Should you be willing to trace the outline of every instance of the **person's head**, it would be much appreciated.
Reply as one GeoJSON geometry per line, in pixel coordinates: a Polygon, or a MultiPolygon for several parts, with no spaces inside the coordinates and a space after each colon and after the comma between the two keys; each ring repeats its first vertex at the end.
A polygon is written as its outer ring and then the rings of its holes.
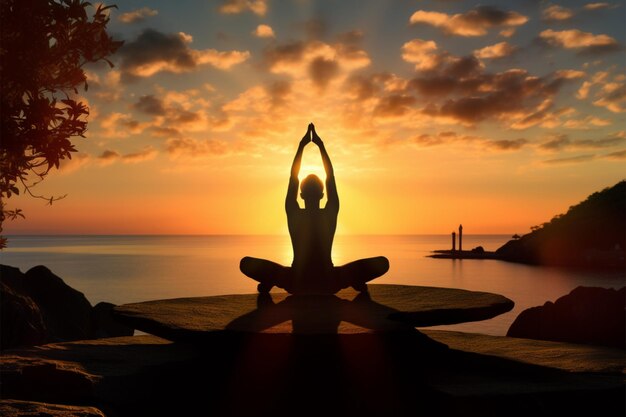
{"type": "Polygon", "coordinates": [[[324,187],[322,181],[315,174],[310,174],[302,181],[301,186],[301,195],[302,199],[306,202],[310,202],[317,203],[321,200],[324,194],[323,191],[324,187]]]}

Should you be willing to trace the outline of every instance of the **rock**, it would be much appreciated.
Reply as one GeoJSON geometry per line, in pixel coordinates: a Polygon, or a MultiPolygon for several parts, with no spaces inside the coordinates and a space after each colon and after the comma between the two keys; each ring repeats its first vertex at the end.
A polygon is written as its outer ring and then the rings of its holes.
{"type": "Polygon", "coordinates": [[[3,398],[54,403],[95,405],[109,415],[118,417],[187,415],[252,416],[318,416],[327,413],[349,416],[414,415],[513,416],[596,415],[600,403],[603,416],[624,416],[623,351],[611,348],[452,332],[427,330],[426,334],[451,348],[425,352],[421,340],[411,337],[398,337],[394,332],[365,335],[336,335],[336,339],[312,337],[302,344],[291,338],[234,338],[227,332],[218,333],[210,345],[196,346],[192,344],[171,342],[152,336],[125,337],[61,343],[16,350],[0,356],[0,370],[3,376],[3,398]]]}
{"type": "Polygon", "coordinates": [[[383,332],[400,332],[411,330],[415,327],[430,326],[488,319],[511,310],[514,303],[501,295],[446,288],[371,284],[368,295],[349,289],[330,296],[290,296],[282,291],[266,295],[253,294],[159,300],[119,306],[114,309],[115,317],[130,327],[171,340],[201,340],[216,332],[303,334],[361,334],[383,332]]]}
{"type": "Polygon", "coordinates": [[[626,181],[621,181],[613,186],[591,195],[584,201],[569,208],[567,213],[555,216],[552,220],[536,227],[532,227],[533,231],[517,239],[511,240],[497,250],[496,255],[503,260],[533,264],[578,267],[597,269],[616,269],[622,271],[626,268],[625,248],[626,244],[626,215],[626,181]]]}
{"type": "Polygon", "coordinates": [[[24,295],[22,279],[23,274],[16,268],[0,265],[0,349],[5,349],[10,347],[43,344],[48,340],[48,334],[39,306],[29,297],[24,295]]]}
{"type": "Polygon", "coordinates": [[[94,407],[55,404],[27,401],[11,400],[5,399],[0,401],[0,415],[7,417],[25,417],[29,416],[38,417],[44,416],[49,417],[106,417],[102,412],[94,407]]]}
{"type": "Polygon", "coordinates": [[[473,253],[482,254],[486,252],[482,246],[478,246],[474,248],[470,251],[473,253]]]}
{"type": "Polygon", "coordinates": [[[96,304],[91,311],[91,329],[90,334],[91,338],[119,337],[126,336],[131,336],[135,333],[132,328],[125,326],[120,323],[113,318],[113,312],[114,304],[106,302],[101,302],[96,304]]]}
{"type": "Polygon", "coordinates": [[[24,274],[23,281],[26,292],[40,308],[44,322],[48,331],[51,341],[63,341],[85,339],[90,338],[91,328],[91,305],[83,294],[64,283],[62,279],[54,274],[44,266],[35,266],[24,274]]]}
{"type": "Polygon", "coordinates": [[[446,344],[451,349],[502,358],[537,366],[547,367],[573,373],[602,374],[622,375],[626,374],[626,367],[623,350],[615,348],[519,338],[496,336],[450,331],[424,329],[423,333],[434,340],[446,344]]]}
{"type": "Polygon", "coordinates": [[[593,287],[584,287],[580,286],[554,302],[546,302],[543,306],[533,307],[522,311],[512,324],[508,331],[506,336],[536,339],[600,345],[618,347],[624,349],[626,338],[626,286],[619,290],[593,287]]]}
{"type": "Polygon", "coordinates": [[[5,349],[22,346],[31,346],[52,342],[89,339],[96,337],[103,337],[133,335],[133,330],[114,321],[111,313],[113,305],[109,303],[101,303],[94,309],[83,294],[67,285],[47,268],[43,266],[34,267],[24,274],[18,269],[0,264],[0,297],[2,301],[0,307],[0,349],[5,349]]]}

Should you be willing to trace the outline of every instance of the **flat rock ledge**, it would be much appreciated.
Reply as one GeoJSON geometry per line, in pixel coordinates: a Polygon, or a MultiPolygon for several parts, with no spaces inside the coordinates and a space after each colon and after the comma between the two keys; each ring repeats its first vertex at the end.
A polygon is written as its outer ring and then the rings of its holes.
{"type": "Polygon", "coordinates": [[[410,331],[415,327],[422,327],[451,324],[489,319],[513,309],[514,302],[503,296],[489,293],[446,288],[395,285],[374,285],[369,285],[369,295],[347,289],[330,296],[295,296],[280,292],[262,295],[258,294],[231,295],[161,300],[122,305],[114,308],[114,318],[130,327],[170,340],[189,341],[199,341],[215,332],[239,333],[343,335],[410,331]]]}
{"type": "Polygon", "coordinates": [[[7,417],[25,417],[29,416],[36,417],[106,417],[101,411],[93,407],[85,406],[79,406],[55,404],[46,403],[31,401],[7,400],[0,400],[0,415],[7,417]]]}

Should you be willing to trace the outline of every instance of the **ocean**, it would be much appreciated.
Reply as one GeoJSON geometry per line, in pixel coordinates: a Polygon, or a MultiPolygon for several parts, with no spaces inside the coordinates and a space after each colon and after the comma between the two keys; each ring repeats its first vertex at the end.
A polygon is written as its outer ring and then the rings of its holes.
{"type": "MultiPolygon", "coordinates": [[[[256,292],[256,283],[239,272],[239,261],[244,255],[265,258],[287,265],[291,263],[291,248],[288,236],[214,236],[159,236],[153,235],[131,236],[96,236],[90,235],[30,236],[9,236],[9,248],[0,253],[0,263],[20,268],[24,272],[35,265],[45,265],[69,285],[82,292],[92,304],[107,301],[118,304],[158,299],[244,293],[256,292]]],[[[515,302],[515,308],[510,312],[486,321],[435,327],[444,329],[504,336],[516,316],[524,309],[553,301],[580,285],[618,288],[626,284],[624,272],[607,273],[525,265],[492,260],[461,260],[435,259],[427,257],[434,249],[450,249],[452,239],[447,235],[369,235],[365,236],[336,236],[333,250],[333,262],[339,265],[361,258],[383,255],[390,259],[390,271],[372,283],[416,285],[458,288],[502,294],[515,302]]],[[[511,238],[507,235],[463,235],[464,249],[480,246],[489,251],[495,250],[511,238]]]]}

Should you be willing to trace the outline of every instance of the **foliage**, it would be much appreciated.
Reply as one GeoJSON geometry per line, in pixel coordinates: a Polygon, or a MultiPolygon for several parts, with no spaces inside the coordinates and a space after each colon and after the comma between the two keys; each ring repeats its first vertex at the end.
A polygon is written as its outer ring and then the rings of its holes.
{"type": "MultiPolygon", "coordinates": [[[[45,198],[50,204],[61,197],[45,197],[33,194],[31,188],[43,179],[53,169],[58,169],[62,160],[70,157],[76,149],[70,138],[79,136],[84,137],[89,111],[85,103],[76,98],[78,86],[88,87],[83,68],[85,64],[103,60],[112,65],[106,58],[121,46],[122,42],[114,41],[106,31],[110,6],[98,5],[91,19],[87,12],[91,4],[82,0],[3,0],[0,4],[0,67],[1,91],[0,198],[5,199],[20,193],[19,184],[25,193],[38,198],[45,198]]],[[[24,215],[19,211],[5,211],[3,203],[1,220],[24,215]]]]}

